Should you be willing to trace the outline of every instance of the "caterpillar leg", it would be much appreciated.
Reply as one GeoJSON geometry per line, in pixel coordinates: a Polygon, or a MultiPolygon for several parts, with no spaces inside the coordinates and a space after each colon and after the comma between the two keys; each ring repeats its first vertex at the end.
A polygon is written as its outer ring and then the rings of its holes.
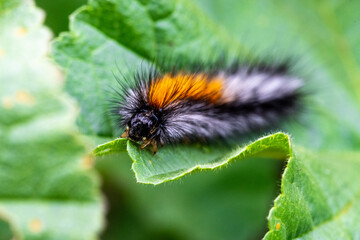
{"type": "Polygon", "coordinates": [[[156,153],[158,148],[157,147],[157,141],[156,140],[152,140],[151,142],[153,150],[154,156],[156,153]]]}
{"type": "Polygon", "coordinates": [[[146,139],[146,141],[145,139],[143,143],[140,147],[140,149],[144,149],[145,148],[150,144],[152,140],[150,139],[146,139]]]}
{"type": "Polygon", "coordinates": [[[140,149],[144,149],[145,148],[149,145],[151,144],[152,146],[154,155],[156,154],[157,150],[157,142],[156,140],[146,139],[140,147],[140,149]]]}
{"type": "Polygon", "coordinates": [[[123,134],[119,137],[123,138],[128,138],[129,134],[129,127],[127,127],[123,134]]]}

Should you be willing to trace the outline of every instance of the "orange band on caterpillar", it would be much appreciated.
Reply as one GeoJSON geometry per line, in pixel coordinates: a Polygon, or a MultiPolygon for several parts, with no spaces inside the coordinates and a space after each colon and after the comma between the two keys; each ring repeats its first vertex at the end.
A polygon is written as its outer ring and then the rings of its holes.
{"type": "Polygon", "coordinates": [[[150,88],[148,96],[148,101],[149,105],[160,109],[165,107],[171,103],[177,101],[186,99],[197,100],[202,99],[211,103],[215,103],[221,98],[222,94],[223,85],[224,79],[212,77],[210,77],[205,74],[188,74],[179,72],[176,75],[166,74],[159,79],[151,82],[150,88]]]}

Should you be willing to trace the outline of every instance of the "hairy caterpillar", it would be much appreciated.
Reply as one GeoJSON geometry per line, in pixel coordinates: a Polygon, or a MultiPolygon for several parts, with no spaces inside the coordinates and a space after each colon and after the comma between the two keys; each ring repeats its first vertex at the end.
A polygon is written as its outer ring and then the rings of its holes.
{"type": "Polygon", "coordinates": [[[118,92],[112,112],[119,120],[118,125],[126,130],[121,136],[136,142],[142,141],[141,150],[151,144],[155,154],[159,145],[183,141],[210,140],[221,138],[227,139],[246,132],[270,127],[288,116],[295,114],[299,109],[302,95],[301,90],[303,83],[301,79],[290,75],[286,64],[273,65],[255,64],[235,64],[231,67],[223,69],[217,69],[216,64],[209,70],[202,70],[190,71],[173,67],[171,71],[163,72],[151,66],[148,70],[140,69],[134,76],[134,81],[119,81],[122,89],[118,92]]]}

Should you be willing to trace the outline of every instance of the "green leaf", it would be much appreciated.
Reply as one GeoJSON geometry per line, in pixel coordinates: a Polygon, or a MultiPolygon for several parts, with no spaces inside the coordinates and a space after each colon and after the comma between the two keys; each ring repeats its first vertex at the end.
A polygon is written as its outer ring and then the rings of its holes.
{"type": "MultiPolygon", "coordinates": [[[[310,152],[298,147],[294,154],[288,136],[282,133],[278,133],[258,140],[243,148],[235,149],[227,158],[217,156],[219,148],[204,149],[200,147],[196,152],[193,148],[183,149],[187,147],[173,149],[168,147],[158,155],[153,156],[151,152],[140,154],[139,146],[129,141],[128,146],[128,151],[131,157],[135,160],[132,167],[138,182],[145,183],[157,184],[180,177],[195,170],[208,169],[213,169],[234,160],[246,159],[259,156],[265,151],[267,157],[269,152],[282,153],[281,156],[289,156],[289,161],[282,180],[282,193],[275,201],[275,205],[269,214],[269,226],[270,230],[264,239],[294,239],[300,237],[306,239],[318,239],[327,236],[331,239],[357,238],[360,219],[360,188],[357,181],[360,168],[360,154],[319,153],[310,152]],[[190,152],[193,159],[198,159],[195,164],[182,157],[182,152],[190,152]]],[[[98,147],[103,149],[106,145],[110,146],[115,143],[111,142],[98,147]]],[[[123,138],[114,142],[123,142],[123,138]]]]}
{"type": "Polygon", "coordinates": [[[264,239],[357,239],[360,233],[360,188],[359,184],[360,158],[360,153],[330,153],[324,152],[316,153],[307,151],[301,148],[296,148],[295,153],[291,155],[282,179],[281,189],[281,193],[275,201],[274,206],[271,210],[268,218],[270,231],[266,235],[264,239]]]}
{"type": "MultiPolygon", "coordinates": [[[[0,20],[0,132],[0,215],[10,226],[12,232],[16,239],[95,239],[102,226],[103,208],[98,189],[99,185],[97,176],[91,168],[93,159],[85,154],[88,150],[88,143],[78,134],[73,125],[75,117],[77,112],[73,102],[61,90],[61,76],[55,67],[46,59],[47,49],[51,35],[49,31],[42,26],[44,16],[42,12],[35,8],[32,1],[7,1],[6,7],[1,9],[0,20]]],[[[1,224],[2,230],[7,225],[1,224]]]]}
{"type": "Polygon", "coordinates": [[[14,237],[12,232],[11,229],[10,224],[7,222],[3,220],[5,219],[0,219],[0,239],[12,239],[14,237]]]}
{"type": "MultiPolygon", "coordinates": [[[[133,160],[133,164],[132,168],[135,173],[137,181],[141,183],[158,184],[178,178],[195,170],[212,169],[225,165],[230,161],[254,157],[266,152],[268,156],[272,152],[283,157],[290,154],[289,145],[290,143],[288,135],[281,132],[261,138],[245,147],[238,147],[234,150],[229,146],[219,145],[215,146],[193,145],[165,146],[154,155],[151,151],[145,150],[140,150],[139,145],[127,140],[127,150],[130,156],[133,160]]],[[[93,151],[96,156],[104,156],[109,154],[125,152],[124,144],[126,139],[117,139],[101,145],[100,145],[93,151]]]]}
{"type": "Polygon", "coordinates": [[[99,157],[114,154],[124,152],[126,151],[127,139],[121,138],[120,139],[116,139],[112,141],[102,144],[96,147],[93,152],[95,156],[99,157]]]}
{"type": "MultiPolygon", "coordinates": [[[[288,163],[282,178],[281,194],[275,201],[274,206],[271,210],[268,218],[270,231],[266,234],[265,239],[354,239],[359,235],[360,211],[360,187],[358,183],[360,167],[360,153],[321,152],[317,153],[309,151],[297,146],[292,147],[287,135],[279,133],[259,140],[240,150],[234,151],[234,156],[227,160],[248,159],[255,167],[259,162],[251,157],[262,156],[261,151],[268,150],[265,156],[269,156],[269,149],[274,153],[282,152],[281,157],[288,156],[288,163]]],[[[166,175],[152,175],[166,164],[156,164],[159,159],[149,153],[149,158],[140,162],[133,162],[133,168],[137,167],[144,172],[146,183],[157,183],[188,173],[184,170],[170,172],[166,170],[166,175]]],[[[196,169],[212,168],[219,166],[222,162],[211,162],[207,164],[200,162],[196,169]]],[[[152,208],[157,205],[150,200],[156,192],[146,197],[146,204],[151,204],[152,208]]],[[[132,142],[128,146],[136,152],[140,151],[132,142]]],[[[166,158],[169,162],[175,158],[166,158]]],[[[255,187],[254,191],[259,188],[256,186],[248,186],[255,187]]],[[[181,154],[180,151],[173,154],[181,154]]],[[[171,185],[171,189],[177,186],[171,185]]],[[[211,174],[211,178],[216,177],[211,174]]],[[[118,183],[123,183],[123,179],[118,183]]],[[[243,209],[243,214],[247,211],[243,209]]],[[[139,173],[137,177],[139,182],[139,173]]],[[[179,189],[176,191],[184,191],[179,189]]]]}

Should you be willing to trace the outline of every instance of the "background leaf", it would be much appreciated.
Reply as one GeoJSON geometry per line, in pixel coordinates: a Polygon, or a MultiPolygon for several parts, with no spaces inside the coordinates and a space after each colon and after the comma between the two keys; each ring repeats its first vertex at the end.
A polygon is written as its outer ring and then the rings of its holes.
{"type": "MultiPolygon", "coordinates": [[[[94,239],[101,228],[103,208],[98,189],[98,179],[91,168],[93,160],[84,153],[89,150],[88,144],[78,134],[73,125],[74,119],[77,112],[72,101],[61,90],[61,80],[59,72],[45,59],[50,37],[50,32],[42,26],[43,13],[35,8],[32,1],[8,1],[0,13],[0,97],[1,101],[0,116],[0,217],[10,224],[11,230],[17,239],[94,239]]],[[[1,227],[10,228],[1,223],[1,227]]]]}
{"type": "Polygon", "coordinates": [[[279,197],[275,200],[274,205],[269,214],[269,225],[270,231],[266,234],[265,239],[357,239],[360,233],[360,187],[358,183],[359,178],[360,160],[360,153],[329,153],[325,152],[315,153],[307,151],[301,148],[295,148],[297,149],[290,159],[283,175],[281,187],[282,191],[279,197]]]}
{"type": "Polygon", "coordinates": [[[61,32],[68,30],[69,16],[74,10],[87,2],[86,0],[63,0],[59,1],[35,0],[36,5],[46,11],[45,25],[47,25],[52,31],[55,36],[56,36],[61,32]],[[58,10],[61,9],[61,11],[58,10]]]}
{"type": "Polygon", "coordinates": [[[298,61],[293,72],[305,79],[311,98],[308,104],[308,110],[299,123],[290,125],[288,130],[296,140],[297,143],[312,149],[359,149],[360,126],[357,121],[360,117],[360,87],[358,79],[360,78],[360,41],[358,31],[360,23],[356,9],[360,9],[360,1],[313,1],[309,0],[301,1],[271,1],[263,0],[254,2],[245,0],[227,0],[223,1],[209,0],[195,0],[212,20],[225,28],[234,38],[239,40],[245,48],[253,49],[261,56],[279,56],[292,57],[298,61]]]}

